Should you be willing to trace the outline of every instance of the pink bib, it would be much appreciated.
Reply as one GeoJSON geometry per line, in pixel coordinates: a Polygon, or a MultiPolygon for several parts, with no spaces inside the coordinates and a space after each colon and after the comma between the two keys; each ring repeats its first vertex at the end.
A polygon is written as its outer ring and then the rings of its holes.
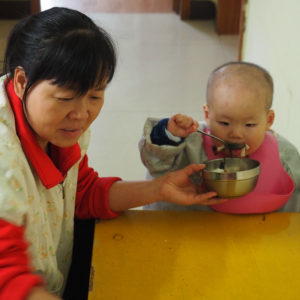
{"type": "MultiPolygon", "coordinates": [[[[275,137],[271,133],[266,133],[263,143],[257,151],[248,157],[259,161],[261,165],[261,170],[256,187],[253,191],[239,198],[233,198],[224,203],[211,206],[215,211],[236,214],[260,213],[264,213],[278,210],[280,208],[288,201],[294,190],[295,185],[292,179],[284,169],[281,163],[279,155],[278,143],[275,137]]],[[[210,137],[203,135],[203,145],[206,153],[209,160],[224,157],[222,153],[215,155],[212,149],[213,144],[210,137]]]]}

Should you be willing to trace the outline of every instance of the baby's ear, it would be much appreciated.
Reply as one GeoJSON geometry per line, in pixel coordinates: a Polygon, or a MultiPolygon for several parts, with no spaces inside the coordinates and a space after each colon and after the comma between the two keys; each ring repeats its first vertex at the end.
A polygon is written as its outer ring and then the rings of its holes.
{"type": "Polygon", "coordinates": [[[204,104],[203,106],[204,116],[207,123],[209,122],[209,109],[207,105],[208,104],[204,104]]]}
{"type": "Polygon", "coordinates": [[[269,110],[267,116],[267,130],[269,130],[273,124],[275,118],[275,114],[274,110],[269,110]]]}

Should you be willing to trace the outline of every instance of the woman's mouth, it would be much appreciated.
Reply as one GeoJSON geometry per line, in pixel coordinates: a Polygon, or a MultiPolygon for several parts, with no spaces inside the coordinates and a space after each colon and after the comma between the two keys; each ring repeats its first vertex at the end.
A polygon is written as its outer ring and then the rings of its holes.
{"type": "Polygon", "coordinates": [[[81,132],[82,134],[82,129],[77,128],[75,129],[61,129],[62,134],[66,137],[74,138],[80,136],[81,132]]]}

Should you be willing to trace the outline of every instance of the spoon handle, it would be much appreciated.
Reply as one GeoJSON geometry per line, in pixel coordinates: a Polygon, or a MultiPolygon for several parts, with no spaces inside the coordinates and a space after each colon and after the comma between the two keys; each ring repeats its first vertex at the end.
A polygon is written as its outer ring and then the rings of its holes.
{"type": "Polygon", "coordinates": [[[206,132],[199,129],[197,129],[197,131],[208,136],[210,136],[210,137],[215,139],[221,142],[225,145],[227,143],[225,141],[211,134],[206,133],[206,132]]]}

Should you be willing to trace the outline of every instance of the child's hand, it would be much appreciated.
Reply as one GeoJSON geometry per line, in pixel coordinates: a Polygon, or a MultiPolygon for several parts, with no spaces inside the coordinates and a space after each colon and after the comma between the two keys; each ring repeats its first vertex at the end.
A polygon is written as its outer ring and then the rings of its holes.
{"type": "Polygon", "coordinates": [[[177,136],[183,138],[187,137],[190,133],[197,131],[198,126],[199,126],[197,121],[196,121],[192,118],[186,115],[182,114],[177,114],[173,116],[172,116],[168,122],[167,129],[175,136],[177,136]]]}

